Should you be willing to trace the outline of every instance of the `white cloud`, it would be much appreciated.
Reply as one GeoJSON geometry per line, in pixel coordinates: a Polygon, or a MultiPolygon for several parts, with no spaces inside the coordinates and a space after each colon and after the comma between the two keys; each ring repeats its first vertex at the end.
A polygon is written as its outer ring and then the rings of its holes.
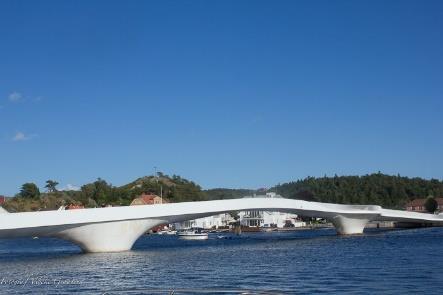
{"type": "Polygon", "coordinates": [[[27,135],[25,133],[21,132],[17,132],[12,139],[14,141],[25,141],[31,139],[36,136],[35,134],[27,135]]]}
{"type": "Polygon", "coordinates": [[[14,102],[19,102],[23,97],[21,93],[13,91],[15,92],[10,93],[8,97],[9,101],[14,102]]]}
{"type": "Polygon", "coordinates": [[[67,184],[65,188],[62,190],[73,191],[79,191],[80,189],[80,187],[70,184],[67,184]]]}
{"type": "Polygon", "coordinates": [[[21,141],[26,140],[26,138],[25,134],[21,132],[17,132],[13,138],[12,140],[15,141],[21,141]]]}

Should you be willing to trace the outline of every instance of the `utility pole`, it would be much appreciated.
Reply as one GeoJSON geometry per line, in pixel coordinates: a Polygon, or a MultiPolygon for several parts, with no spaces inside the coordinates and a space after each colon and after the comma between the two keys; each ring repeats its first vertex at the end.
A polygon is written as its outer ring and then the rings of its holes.
{"type": "MultiPolygon", "coordinates": [[[[154,170],[157,183],[158,185],[159,181],[159,178],[157,170],[157,168],[158,167],[154,166],[154,170]]],[[[162,184],[160,184],[160,189],[161,205],[163,202],[163,195],[162,197],[163,192],[162,188],[162,184]]]]}

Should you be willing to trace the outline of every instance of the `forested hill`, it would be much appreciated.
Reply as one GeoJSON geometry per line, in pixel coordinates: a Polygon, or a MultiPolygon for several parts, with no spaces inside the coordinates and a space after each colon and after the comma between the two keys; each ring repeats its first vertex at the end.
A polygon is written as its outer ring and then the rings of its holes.
{"type": "MultiPolygon", "coordinates": [[[[78,191],[57,189],[58,182],[54,180],[47,180],[46,192],[40,193],[39,189],[35,183],[24,183],[16,197],[5,202],[4,207],[11,212],[46,210],[54,210],[61,206],[72,204],[90,207],[99,207],[107,205],[129,205],[133,199],[143,193],[150,193],[161,194],[171,202],[199,201],[208,200],[239,198],[256,193],[263,194],[263,190],[255,191],[247,189],[228,189],[220,188],[204,190],[196,183],[176,175],[169,176],[159,173],[155,176],[146,176],[122,186],[114,186],[100,178],[93,182],[83,185],[78,191]]],[[[443,182],[438,180],[426,180],[419,178],[411,178],[396,176],[390,176],[379,173],[362,176],[341,176],[316,178],[311,177],[293,182],[277,185],[269,190],[278,193],[287,198],[326,202],[350,204],[376,204],[388,208],[403,208],[405,203],[414,198],[424,198],[431,195],[436,197],[443,196],[443,182]]]]}
{"type": "Polygon", "coordinates": [[[435,179],[427,180],[420,178],[412,178],[397,176],[392,176],[379,173],[362,176],[346,176],[324,177],[318,178],[310,177],[293,182],[280,184],[270,190],[276,192],[287,198],[334,203],[353,204],[371,204],[380,205],[387,208],[403,208],[408,201],[415,198],[424,198],[428,196],[443,196],[443,182],[435,179]]]}
{"type": "Polygon", "coordinates": [[[13,212],[47,210],[54,210],[62,206],[71,204],[80,205],[87,207],[102,207],[107,205],[120,206],[129,205],[133,199],[139,196],[143,193],[153,193],[161,196],[161,194],[171,202],[198,201],[207,200],[208,198],[206,194],[199,185],[191,181],[176,175],[170,176],[159,173],[155,176],[147,176],[139,178],[134,181],[122,186],[115,186],[100,178],[91,183],[85,184],[78,190],[58,190],[56,187],[59,182],[52,180],[48,180],[46,186],[47,192],[41,193],[35,183],[24,183],[19,192],[14,198],[8,200],[4,205],[7,210],[13,212]]]}

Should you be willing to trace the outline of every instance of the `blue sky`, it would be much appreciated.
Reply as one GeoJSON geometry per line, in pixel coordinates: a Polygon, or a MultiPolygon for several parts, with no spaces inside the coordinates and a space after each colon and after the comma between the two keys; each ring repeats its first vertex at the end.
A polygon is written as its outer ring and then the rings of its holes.
{"type": "Polygon", "coordinates": [[[377,172],[443,179],[443,2],[439,1],[0,1],[0,194],[14,195],[24,182],[35,182],[42,187],[48,178],[60,181],[60,187],[79,186],[100,177],[118,186],[141,176],[153,173],[154,166],[168,174],[177,174],[195,181],[205,188],[220,187],[259,188],[310,176],[363,174],[377,172]]]}

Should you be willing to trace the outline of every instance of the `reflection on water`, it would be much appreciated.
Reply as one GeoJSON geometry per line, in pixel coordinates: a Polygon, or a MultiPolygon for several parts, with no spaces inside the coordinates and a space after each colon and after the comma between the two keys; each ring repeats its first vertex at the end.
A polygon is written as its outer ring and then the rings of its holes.
{"type": "Polygon", "coordinates": [[[277,294],[333,292],[388,293],[437,293],[443,286],[442,264],[443,228],[426,228],[417,230],[384,231],[374,230],[360,236],[340,237],[332,229],[281,233],[253,233],[237,236],[226,234],[224,239],[219,239],[215,233],[208,241],[182,241],[173,236],[144,236],[137,241],[132,251],[118,253],[82,254],[79,248],[65,241],[44,238],[30,239],[0,240],[0,293],[63,293],[78,292],[82,293],[137,294],[170,294],[174,289],[174,294],[222,294],[277,294]]]}

